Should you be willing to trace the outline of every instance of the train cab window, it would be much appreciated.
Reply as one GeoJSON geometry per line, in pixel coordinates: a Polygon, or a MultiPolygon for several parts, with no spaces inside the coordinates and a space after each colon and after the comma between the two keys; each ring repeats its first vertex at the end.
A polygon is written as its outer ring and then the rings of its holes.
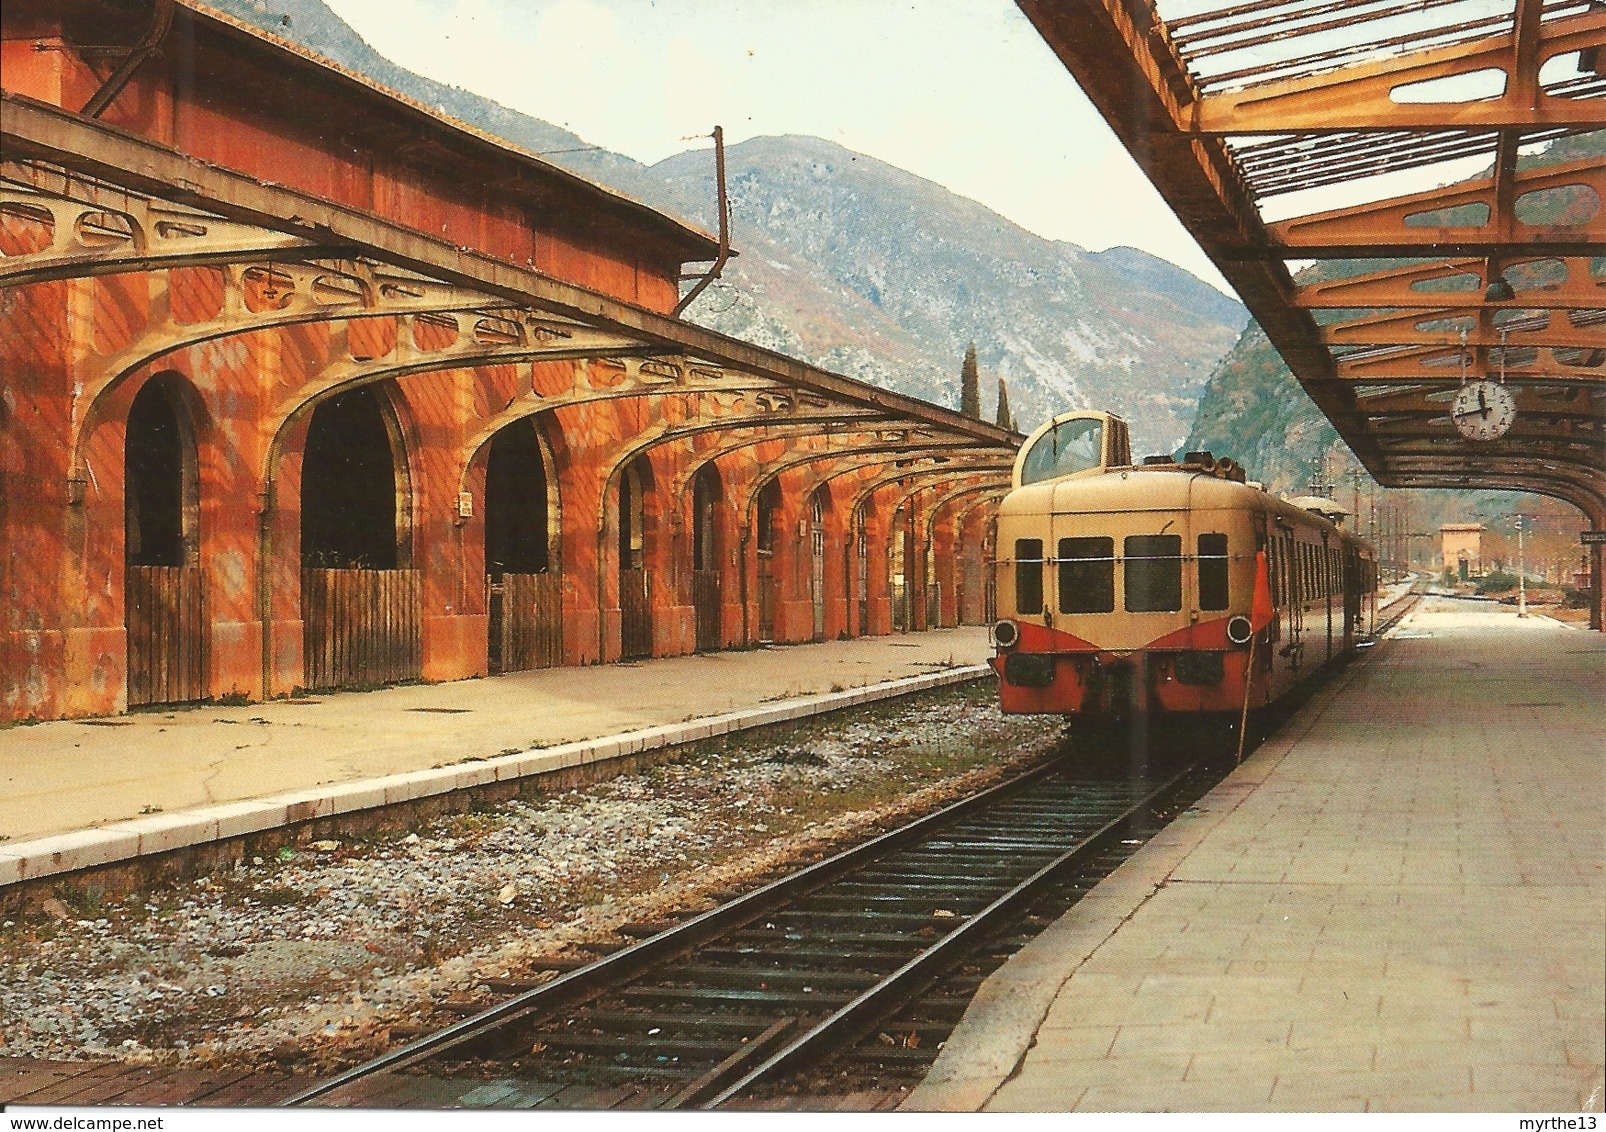
{"type": "Polygon", "coordinates": [[[1039,539],[1018,539],[1015,544],[1015,567],[1016,611],[1020,614],[1040,614],[1043,609],[1043,542],[1039,539]]]}
{"type": "Polygon", "coordinates": [[[1181,535],[1133,535],[1124,539],[1124,596],[1126,609],[1131,612],[1176,611],[1181,610],[1181,535]]]}
{"type": "Polygon", "coordinates": [[[1065,421],[1047,431],[1032,444],[1021,465],[1021,485],[1026,485],[1097,468],[1103,463],[1103,418],[1076,417],[1065,421]]]}
{"type": "Polygon", "coordinates": [[[1058,606],[1061,613],[1097,613],[1114,611],[1114,556],[1113,539],[1108,537],[1060,538],[1058,545],[1058,606]]]}
{"type": "Polygon", "coordinates": [[[1229,607],[1228,560],[1227,535],[1219,533],[1208,533],[1197,536],[1197,551],[1199,609],[1212,611],[1225,610],[1229,607]]]}

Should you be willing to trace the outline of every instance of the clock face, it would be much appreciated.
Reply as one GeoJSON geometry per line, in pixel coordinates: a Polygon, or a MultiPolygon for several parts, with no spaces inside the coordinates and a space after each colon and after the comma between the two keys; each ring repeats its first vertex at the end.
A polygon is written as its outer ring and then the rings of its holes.
{"type": "Polygon", "coordinates": [[[1479,380],[1470,383],[1460,389],[1452,405],[1451,417],[1461,435],[1473,440],[1493,440],[1508,432],[1516,413],[1515,400],[1504,386],[1488,380],[1479,380]]]}

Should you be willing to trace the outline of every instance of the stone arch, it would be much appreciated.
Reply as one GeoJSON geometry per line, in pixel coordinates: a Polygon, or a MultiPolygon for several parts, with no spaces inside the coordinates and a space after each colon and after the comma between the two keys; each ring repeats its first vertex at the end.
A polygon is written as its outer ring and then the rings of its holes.
{"type": "Polygon", "coordinates": [[[927,591],[927,628],[939,627],[951,621],[955,625],[963,623],[961,593],[966,579],[967,567],[975,564],[971,549],[963,545],[963,521],[971,509],[955,507],[973,497],[998,497],[1008,488],[996,480],[988,479],[978,483],[961,482],[943,490],[929,504],[919,525],[918,542],[924,553],[924,581],[927,591]]]}
{"type": "Polygon", "coordinates": [[[722,585],[725,535],[720,522],[727,494],[715,459],[704,461],[692,477],[691,548],[696,647],[700,652],[722,647],[723,608],[722,585]]]}
{"type": "Polygon", "coordinates": [[[753,530],[754,550],[757,567],[757,589],[758,605],[757,630],[758,640],[762,642],[773,640],[775,634],[776,616],[779,599],[780,578],[773,566],[779,538],[779,519],[782,503],[779,479],[771,476],[759,490],[755,498],[755,512],[753,530]]]}
{"type": "Polygon", "coordinates": [[[1009,489],[1006,483],[993,491],[984,492],[961,507],[955,518],[956,529],[962,541],[966,531],[976,527],[974,537],[965,543],[960,557],[959,624],[986,624],[992,621],[994,584],[992,564],[995,556],[997,505],[1009,489]]]}
{"type": "Polygon", "coordinates": [[[188,380],[173,370],[154,375],[140,386],[129,406],[125,436],[125,558],[129,563],[157,566],[196,566],[199,558],[200,503],[199,447],[195,422],[199,399],[188,380]]]}
{"type": "MultiPolygon", "coordinates": [[[[878,626],[897,624],[892,605],[896,589],[894,558],[901,549],[908,558],[913,548],[908,546],[915,533],[906,520],[910,538],[900,539],[895,529],[897,514],[907,511],[913,496],[937,482],[1007,472],[1007,466],[988,456],[951,458],[943,462],[893,470],[869,480],[859,486],[852,499],[850,512],[856,532],[865,532],[866,546],[858,592],[861,605],[861,617],[868,633],[878,626]],[[877,561],[886,563],[885,585],[881,585],[874,576],[876,569],[870,563],[877,558],[874,546],[868,545],[870,526],[865,516],[877,507],[886,515],[887,553],[877,561]],[[898,489],[897,498],[876,502],[876,495],[889,487],[898,489]]],[[[907,593],[908,573],[905,569],[905,589],[907,593]]]]}
{"type": "Polygon", "coordinates": [[[366,687],[422,677],[422,603],[419,572],[412,568],[414,503],[412,453],[417,447],[388,387],[371,384],[321,400],[308,419],[302,451],[299,504],[303,681],[308,688],[366,687]]]}
{"type": "Polygon", "coordinates": [[[302,452],[300,521],[302,566],[309,568],[390,570],[410,564],[412,499],[409,452],[393,401],[370,387],[359,387],[321,401],[310,416],[302,452]]]}
{"type": "MultiPolygon", "coordinates": [[[[487,439],[471,464],[482,484],[483,516],[480,526],[485,588],[487,670],[493,674],[549,667],[563,663],[561,498],[558,468],[539,416],[527,415],[507,424],[487,439]]],[[[459,509],[473,511],[474,491],[468,491],[468,507],[459,509]]]]}
{"type": "Polygon", "coordinates": [[[829,578],[828,561],[826,550],[828,523],[834,508],[830,482],[822,482],[815,485],[809,496],[808,528],[809,532],[809,594],[812,611],[812,639],[817,642],[826,640],[827,628],[827,595],[829,578]]]}
{"type": "Polygon", "coordinates": [[[200,566],[200,457],[196,425],[199,399],[186,377],[169,370],[151,377],[140,386],[130,402],[124,438],[124,610],[127,702],[130,707],[201,700],[206,694],[206,640],[203,575],[200,566]]]}
{"type": "Polygon", "coordinates": [[[648,568],[653,530],[659,512],[652,462],[648,453],[642,451],[620,468],[616,481],[615,501],[618,577],[620,604],[620,658],[627,659],[651,656],[653,649],[651,575],[648,568]]]}

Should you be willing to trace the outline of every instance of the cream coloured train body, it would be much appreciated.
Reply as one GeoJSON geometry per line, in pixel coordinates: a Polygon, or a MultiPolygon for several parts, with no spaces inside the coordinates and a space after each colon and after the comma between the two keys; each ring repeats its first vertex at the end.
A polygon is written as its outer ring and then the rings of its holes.
{"type": "Polygon", "coordinates": [[[1276,702],[1315,673],[1347,656],[1374,628],[1376,571],[1370,548],[1310,509],[1276,498],[1250,482],[1232,461],[1131,462],[1125,423],[1108,413],[1062,415],[1029,437],[1016,460],[1013,491],[1001,502],[997,527],[995,658],[1003,710],[1013,713],[1057,713],[1104,721],[1146,716],[1236,718],[1276,702]]]}

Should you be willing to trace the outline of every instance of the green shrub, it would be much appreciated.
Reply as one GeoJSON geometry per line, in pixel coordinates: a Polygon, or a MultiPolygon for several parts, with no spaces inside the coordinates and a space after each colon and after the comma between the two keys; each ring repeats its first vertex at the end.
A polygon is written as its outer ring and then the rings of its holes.
{"type": "Polygon", "coordinates": [[[1480,595],[1507,592],[1517,587],[1519,579],[1516,575],[1500,571],[1485,575],[1477,583],[1475,592],[1480,595]]]}

